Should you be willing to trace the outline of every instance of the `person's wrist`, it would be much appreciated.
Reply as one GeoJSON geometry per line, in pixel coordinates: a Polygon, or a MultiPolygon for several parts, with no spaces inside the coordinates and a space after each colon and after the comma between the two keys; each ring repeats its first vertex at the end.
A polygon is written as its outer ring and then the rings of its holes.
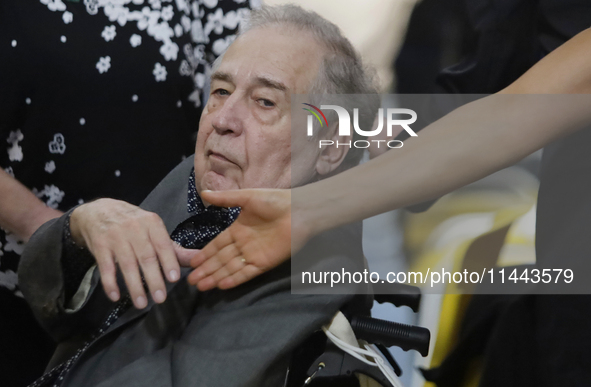
{"type": "Polygon", "coordinates": [[[73,241],[77,246],[82,247],[87,247],[85,240],[81,231],[81,218],[84,211],[84,205],[78,207],[71,213],[70,220],[69,225],[70,223],[70,233],[73,241]]]}
{"type": "Polygon", "coordinates": [[[298,233],[301,238],[307,240],[329,228],[322,216],[318,216],[322,213],[322,203],[313,193],[308,191],[309,186],[304,186],[292,190],[291,202],[292,222],[293,228],[291,233],[298,233]]]}
{"type": "Polygon", "coordinates": [[[33,234],[37,231],[37,229],[50,220],[57,218],[63,215],[63,212],[46,206],[47,205],[41,205],[38,209],[34,211],[33,215],[28,223],[28,225],[22,238],[24,241],[28,241],[33,234]]]}

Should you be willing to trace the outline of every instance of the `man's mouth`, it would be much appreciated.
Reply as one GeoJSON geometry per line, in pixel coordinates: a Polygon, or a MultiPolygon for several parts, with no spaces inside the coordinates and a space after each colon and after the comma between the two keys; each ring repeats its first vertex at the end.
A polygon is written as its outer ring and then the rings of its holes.
{"type": "Polygon", "coordinates": [[[210,150],[210,151],[207,152],[207,156],[212,158],[218,160],[235,164],[237,164],[223,155],[221,154],[210,150]]]}

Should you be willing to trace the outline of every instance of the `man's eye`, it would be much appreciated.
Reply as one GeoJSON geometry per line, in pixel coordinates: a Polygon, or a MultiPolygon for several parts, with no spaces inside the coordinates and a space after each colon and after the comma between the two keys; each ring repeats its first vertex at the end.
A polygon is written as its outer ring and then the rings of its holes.
{"type": "Polygon", "coordinates": [[[257,100],[257,101],[261,106],[266,107],[274,107],[275,105],[275,103],[267,99],[261,99],[263,98],[257,100]]]}
{"type": "Polygon", "coordinates": [[[231,94],[226,90],[224,89],[216,89],[214,92],[214,94],[216,94],[220,96],[226,96],[231,94]]]}

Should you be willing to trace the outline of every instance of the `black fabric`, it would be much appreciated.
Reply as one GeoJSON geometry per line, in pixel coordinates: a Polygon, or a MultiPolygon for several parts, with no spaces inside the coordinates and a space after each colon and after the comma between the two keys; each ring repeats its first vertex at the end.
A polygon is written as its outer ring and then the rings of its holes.
{"type": "MultiPolygon", "coordinates": [[[[474,296],[466,317],[458,346],[438,369],[425,372],[429,379],[436,381],[438,386],[456,386],[464,378],[467,365],[478,356],[482,356],[484,364],[480,387],[504,386],[511,387],[537,386],[589,386],[591,382],[591,295],[525,295],[521,296],[474,296]]],[[[439,78],[440,86],[448,92],[471,93],[490,93],[498,91],[511,83],[542,57],[579,32],[591,26],[591,2],[580,0],[472,0],[466,2],[479,35],[478,49],[462,63],[444,71],[439,78]]],[[[536,235],[536,253],[538,263],[543,267],[572,268],[578,277],[588,279],[591,274],[583,263],[588,261],[591,251],[589,236],[591,228],[591,160],[588,149],[591,139],[591,130],[587,129],[551,144],[544,149],[537,212],[536,235]]]]}
{"type": "Polygon", "coordinates": [[[439,92],[485,94],[497,92],[510,84],[544,56],[578,33],[591,26],[591,3],[585,0],[464,0],[473,29],[473,33],[477,38],[477,46],[459,63],[443,70],[437,79],[439,92]]]}
{"type": "Polygon", "coordinates": [[[396,92],[402,94],[415,94],[432,93],[435,80],[441,69],[457,62],[463,58],[464,54],[470,52],[475,44],[476,37],[472,30],[465,5],[463,0],[421,0],[414,6],[405,35],[404,42],[395,61],[396,83],[396,92]]]}
{"type": "Polygon", "coordinates": [[[484,385],[499,386],[531,386],[538,385],[538,374],[534,371],[535,363],[535,358],[531,356],[535,344],[532,315],[534,297],[530,297],[499,295],[473,295],[466,312],[458,339],[459,345],[448,355],[439,367],[428,370],[421,370],[427,380],[434,381],[440,387],[451,387],[462,386],[465,379],[467,370],[478,365],[486,357],[489,364],[494,362],[498,368],[487,367],[483,379],[484,385]],[[530,354],[521,358],[519,362],[515,362],[514,354],[518,352],[530,354]],[[497,340],[493,344],[490,340],[497,340]]]}
{"type": "MultiPolygon", "coordinates": [[[[249,1],[144,0],[118,1],[7,0],[0,3],[0,166],[30,189],[50,207],[66,210],[80,203],[100,197],[109,197],[139,204],[164,176],[185,157],[192,153],[202,105],[206,69],[232,40],[240,18],[248,13],[249,1]]],[[[0,315],[7,316],[0,319],[0,385],[24,386],[39,376],[55,345],[34,323],[16,282],[18,262],[24,246],[15,237],[0,230],[0,315]]]]}
{"type": "Polygon", "coordinates": [[[474,33],[478,38],[478,43],[474,51],[470,53],[459,63],[443,70],[436,81],[445,93],[462,93],[485,94],[494,93],[509,85],[535,63],[544,55],[537,38],[537,22],[539,18],[537,7],[537,0],[478,0],[465,2],[474,29],[474,33]]]}
{"type": "Polygon", "coordinates": [[[0,320],[1,341],[0,346],[0,386],[22,386],[27,384],[43,373],[47,363],[54,350],[55,344],[39,326],[32,312],[24,299],[16,296],[8,289],[0,287],[0,303],[2,310],[0,320]]]}

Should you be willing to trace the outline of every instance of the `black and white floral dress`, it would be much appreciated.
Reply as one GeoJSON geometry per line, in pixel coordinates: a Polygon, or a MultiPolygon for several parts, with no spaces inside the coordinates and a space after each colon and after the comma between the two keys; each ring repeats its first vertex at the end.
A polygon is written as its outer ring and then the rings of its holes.
{"type": "MultiPolygon", "coordinates": [[[[0,166],[26,186],[50,207],[64,210],[97,197],[111,197],[138,204],[165,175],[185,157],[193,153],[195,137],[203,102],[203,90],[207,84],[206,74],[211,63],[234,39],[237,28],[253,4],[247,0],[1,0],[0,5],[0,166]]],[[[16,386],[26,384],[40,374],[53,348],[33,321],[19,291],[16,273],[20,254],[24,247],[15,237],[0,230],[0,386],[16,386]]]]}

